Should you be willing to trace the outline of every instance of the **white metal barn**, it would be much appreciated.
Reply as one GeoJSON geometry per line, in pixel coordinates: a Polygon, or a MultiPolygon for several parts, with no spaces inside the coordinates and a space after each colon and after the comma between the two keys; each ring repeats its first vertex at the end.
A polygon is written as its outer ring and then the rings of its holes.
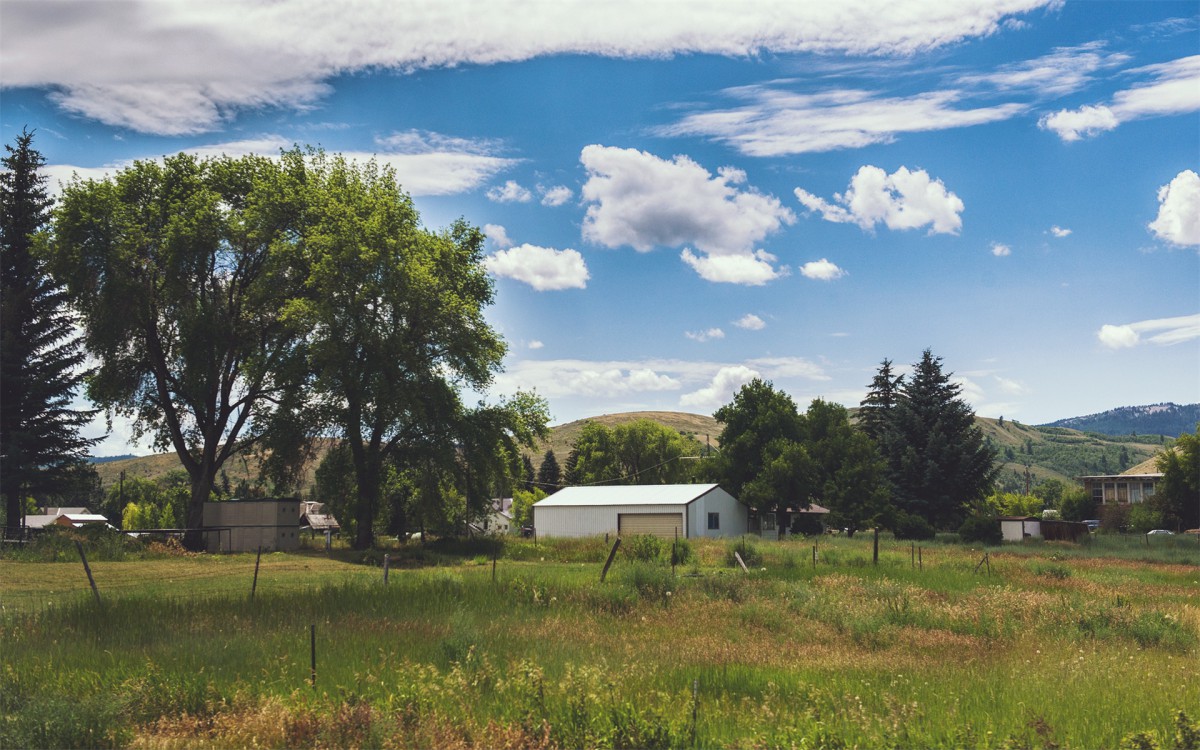
{"type": "Polygon", "coordinates": [[[676,533],[681,538],[735,536],[746,533],[748,528],[748,509],[716,484],[678,484],[592,487],[567,487],[533,505],[534,526],[538,537],[581,537],[609,533],[625,536],[649,534],[671,539],[676,533]]]}

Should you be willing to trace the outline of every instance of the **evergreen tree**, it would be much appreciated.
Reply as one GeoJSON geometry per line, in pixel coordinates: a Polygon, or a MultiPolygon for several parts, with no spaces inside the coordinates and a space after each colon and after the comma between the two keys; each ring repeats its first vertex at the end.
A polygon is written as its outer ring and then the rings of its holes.
{"type": "Polygon", "coordinates": [[[544,455],[537,474],[537,487],[545,493],[552,494],[559,489],[561,482],[561,471],[553,451],[548,449],[544,455]]]}
{"type": "Polygon", "coordinates": [[[980,429],[975,425],[973,409],[961,398],[961,387],[951,382],[951,374],[942,372],[942,359],[925,350],[910,379],[904,384],[894,412],[894,440],[885,441],[896,504],[902,512],[919,516],[938,528],[958,528],[968,506],[981,502],[990,492],[998,472],[995,450],[987,445],[980,429]]]}
{"type": "Polygon", "coordinates": [[[46,225],[51,201],[44,186],[46,178],[38,173],[45,160],[31,145],[33,134],[27,130],[17,137],[15,147],[7,144],[0,184],[0,284],[0,492],[5,498],[6,533],[15,533],[22,521],[24,497],[57,494],[69,485],[74,487],[85,462],[85,451],[99,440],[80,437],[79,431],[96,412],[69,408],[74,394],[83,379],[84,354],[76,334],[67,295],[48,275],[45,265],[33,249],[39,232],[46,225]]]}
{"type": "Polygon", "coordinates": [[[563,466],[562,483],[565,486],[573,486],[579,484],[578,471],[579,453],[577,449],[572,447],[563,466]]]}
{"type": "Polygon", "coordinates": [[[535,487],[535,472],[532,461],[528,454],[523,454],[521,459],[522,467],[522,487],[527,492],[532,492],[535,487]]]}
{"type": "Polygon", "coordinates": [[[891,360],[885,358],[869,386],[868,393],[861,403],[858,415],[858,425],[877,445],[885,441],[892,425],[895,409],[900,399],[901,390],[903,386],[903,375],[893,375],[891,360]]]}

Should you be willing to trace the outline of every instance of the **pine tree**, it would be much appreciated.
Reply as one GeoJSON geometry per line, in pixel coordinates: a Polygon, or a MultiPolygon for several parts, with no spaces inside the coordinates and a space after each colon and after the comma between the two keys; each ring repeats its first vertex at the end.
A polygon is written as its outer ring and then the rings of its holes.
{"type": "Polygon", "coordinates": [[[526,454],[522,454],[522,488],[527,492],[532,492],[535,486],[535,472],[531,458],[526,454]]]}
{"type": "Polygon", "coordinates": [[[0,492],[5,498],[6,533],[16,533],[22,521],[24,497],[55,494],[75,484],[85,465],[85,451],[99,440],[80,437],[79,431],[96,412],[69,408],[75,392],[83,379],[84,356],[65,292],[50,277],[34,250],[38,234],[47,222],[51,202],[39,170],[46,160],[31,146],[33,134],[25,129],[1,160],[5,168],[0,178],[0,349],[0,492]]]}
{"type": "Polygon", "coordinates": [[[885,357],[871,383],[867,394],[860,404],[860,410],[858,414],[858,425],[866,434],[878,443],[882,443],[891,427],[895,408],[898,404],[903,383],[903,376],[893,376],[892,362],[885,357]]]}
{"type": "Polygon", "coordinates": [[[975,425],[973,409],[961,398],[961,387],[951,381],[952,373],[942,372],[942,359],[925,350],[911,377],[903,386],[896,406],[893,424],[896,438],[885,444],[897,506],[904,512],[922,517],[937,528],[956,528],[962,521],[969,506],[983,500],[990,491],[998,472],[995,449],[987,445],[980,429],[975,425]]]}
{"type": "Polygon", "coordinates": [[[579,452],[573,446],[564,463],[562,475],[562,484],[565,486],[574,486],[578,484],[579,480],[577,468],[579,460],[579,452]]]}
{"type": "Polygon", "coordinates": [[[537,474],[537,487],[547,494],[552,494],[559,489],[561,482],[561,471],[553,451],[548,449],[544,455],[537,474]]]}

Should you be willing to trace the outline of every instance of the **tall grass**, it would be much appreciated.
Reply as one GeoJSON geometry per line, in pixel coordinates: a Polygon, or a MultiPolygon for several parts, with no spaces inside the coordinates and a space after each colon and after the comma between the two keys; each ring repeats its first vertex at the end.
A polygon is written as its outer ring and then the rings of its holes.
{"type": "MultiPolygon", "coordinates": [[[[47,607],[5,609],[0,628],[7,655],[0,671],[0,747],[206,746],[621,747],[742,746],[876,747],[1114,747],[1137,733],[1167,748],[1180,732],[1177,709],[1192,723],[1200,716],[1198,567],[1079,555],[993,551],[991,575],[975,568],[983,552],[947,544],[932,545],[918,569],[907,545],[884,544],[878,566],[871,564],[870,540],[821,540],[815,567],[809,542],[757,543],[762,563],[748,574],[724,566],[728,543],[697,541],[694,565],[673,575],[668,560],[619,560],[603,584],[598,576],[608,548],[600,540],[519,542],[492,549],[429,547],[429,566],[393,569],[386,587],[378,568],[301,555],[265,556],[257,595],[248,598],[253,556],[114,562],[99,568],[104,605],[79,595],[47,607]],[[196,574],[188,585],[221,581],[190,596],[169,596],[151,577],[196,574]],[[310,685],[309,633],[316,626],[317,685],[310,685]],[[113,592],[122,575],[142,583],[113,592]],[[491,553],[501,558],[493,581],[491,553]]],[[[0,562],[6,598],[11,581],[32,591],[56,569],[81,577],[77,563],[16,563],[0,562]]]]}

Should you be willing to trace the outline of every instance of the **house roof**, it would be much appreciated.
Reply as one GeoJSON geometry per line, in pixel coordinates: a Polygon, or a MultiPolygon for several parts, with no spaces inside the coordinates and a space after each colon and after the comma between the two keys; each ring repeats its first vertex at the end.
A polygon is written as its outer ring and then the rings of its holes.
{"type": "Polygon", "coordinates": [[[670,485],[655,485],[567,487],[536,503],[534,507],[556,507],[560,506],[575,507],[611,505],[686,505],[717,488],[717,484],[674,484],[670,485]]]}
{"type": "Polygon", "coordinates": [[[1136,473],[1124,472],[1126,473],[1111,475],[1092,475],[1076,477],[1080,480],[1120,480],[1141,479],[1145,480],[1152,479],[1162,479],[1163,473],[1136,473]]]}

